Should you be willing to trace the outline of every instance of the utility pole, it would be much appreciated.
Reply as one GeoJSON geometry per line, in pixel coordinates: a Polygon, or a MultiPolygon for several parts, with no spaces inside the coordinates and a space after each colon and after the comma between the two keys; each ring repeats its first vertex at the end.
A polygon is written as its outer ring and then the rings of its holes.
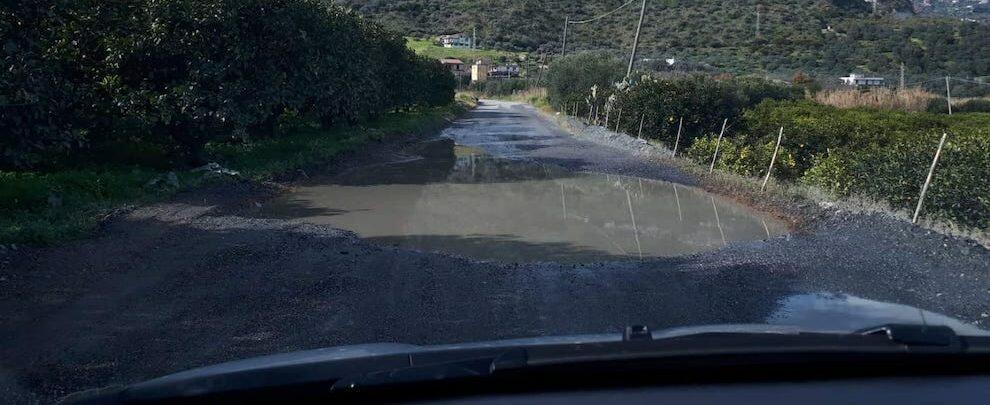
{"type": "Polygon", "coordinates": [[[561,55],[562,57],[567,55],[566,54],[567,37],[569,21],[569,16],[565,16],[565,24],[564,26],[563,37],[561,55]]]}
{"type": "Polygon", "coordinates": [[[647,0],[643,0],[641,8],[640,16],[634,40],[633,47],[631,54],[626,76],[627,78],[631,75],[635,62],[642,24],[645,16],[645,12],[647,0]]]}
{"type": "Polygon", "coordinates": [[[477,39],[476,27],[473,27],[472,45],[471,48],[472,50],[476,49],[476,37],[477,39]]]}
{"type": "Polygon", "coordinates": [[[900,68],[900,89],[903,90],[905,89],[905,65],[902,61],[900,68]]]}

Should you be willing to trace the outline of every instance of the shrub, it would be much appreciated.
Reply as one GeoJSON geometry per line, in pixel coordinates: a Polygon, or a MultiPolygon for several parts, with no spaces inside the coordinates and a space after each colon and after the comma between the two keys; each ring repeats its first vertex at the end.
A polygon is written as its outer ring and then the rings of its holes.
{"type": "MultiPolygon", "coordinates": [[[[815,162],[805,175],[801,182],[821,187],[842,196],[856,194],[884,200],[896,207],[912,209],[916,206],[922,184],[926,177],[939,140],[940,135],[930,134],[926,136],[898,139],[892,143],[884,145],[873,145],[861,149],[837,150],[815,162]]],[[[990,229],[990,169],[985,160],[990,153],[990,131],[950,135],[936,171],[925,202],[925,213],[981,229],[990,229]]]]}
{"type": "MultiPolygon", "coordinates": [[[[731,138],[723,138],[719,150],[719,155],[715,167],[721,170],[729,171],[749,176],[760,177],[765,176],[776,145],[776,140],[763,143],[750,145],[731,138]]],[[[711,135],[696,140],[686,151],[688,157],[702,164],[710,164],[716,147],[717,135],[711,135]]],[[[789,177],[795,168],[795,161],[792,153],[787,149],[782,147],[778,154],[773,173],[775,177],[789,177]]]]}
{"type": "MultiPolygon", "coordinates": [[[[766,101],[744,114],[738,133],[722,141],[717,168],[753,176],[764,176],[779,127],[785,127],[782,152],[774,171],[775,177],[820,187],[841,196],[861,195],[885,201],[898,208],[913,210],[942,132],[950,134],[925,205],[926,213],[969,226],[986,229],[990,224],[990,165],[985,164],[990,151],[990,113],[961,113],[954,116],[857,108],[841,109],[808,101],[766,101]]],[[[710,164],[715,141],[712,134],[696,142],[686,153],[701,164],[710,164]]]]}
{"type": "Polygon", "coordinates": [[[983,98],[981,99],[974,99],[968,100],[964,102],[957,106],[953,107],[954,112],[966,113],[967,112],[990,112],[990,99],[983,98]]]}
{"type": "Polygon", "coordinates": [[[681,117],[684,121],[680,145],[689,146],[697,138],[713,132],[718,133],[724,120],[728,118],[731,124],[730,131],[735,131],[736,123],[746,109],[768,99],[795,99],[803,97],[803,90],[759,79],[745,78],[728,78],[720,81],[703,75],[683,76],[664,76],[642,75],[640,79],[617,93],[615,108],[623,110],[629,119],[619,124],[626,131],[638,131],[639,116],[645,114],[643,133],[645,137],[659,140],[669,145],[674,143],[681,117]]]}
{"type": "Polygon", "coordinates": [[[547,88],[549,101],[553,106],[570,109],[574,105],[580,106],[578,114],[587,113],[589,105],[599,105],[604,102],[613,91],[614,84],[623,79],[625,67],[620,61],[606,54],[600,53],[577,53],[557,60],[551,65],[547,79],[547,88]],[[592,96],[592,88],[597,89],[592,96]]]}
{"type": "Polygon", "coordinates": [[[13,0],[0,7],[0,27],[4,40],[0,79],[0,168],[29,168],[76,154],[85,147],[137,141],[159,145],[191,164],[201,163],[204,144],[234,138],[275,136],[280,117],[286,113],[316,117],[325,125],[352,123],[395,109],[446,103],[453,99],[453,77],[436,62],[418,57],[406,47],[403,37],[361,19],[328,0],[123,0],[71,2],[67,0],[13,0]]]}
{"type": "Polygon", "coordinates": [[[53,57],[62,47],[56,46],[60,39],[57,21],[60,11],[70,16],[78,9],[69,1],[10,0],[0,5],[0,38],[4,39],[0,47],[0,148],[0,168],[24,168],[44,163],[47,157],[62,156],[86,141],[87,127],[76,125],[86,120],[78,117],[86,98],[83,93],[87,90],[64,79],[72,77],[73,66],[53,57]]]}
{"type": "Polygon", "coordinates": [[[483,83],[475,83],[471,85],[470,89],[479,92],[485,96],[494,97],[500,97],[509,96],[521,91],[525,91],[535,86],[535,82],[525,79],[504,79],[500,80],[489,80],[483,83]]]}

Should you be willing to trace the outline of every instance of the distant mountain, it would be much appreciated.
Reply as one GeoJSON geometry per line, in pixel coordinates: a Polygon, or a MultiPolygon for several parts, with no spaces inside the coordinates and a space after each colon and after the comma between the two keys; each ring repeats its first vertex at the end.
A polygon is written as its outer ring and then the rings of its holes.
{"type": "MultiPolygon", "coordinates": [[[[965,22],[949,12],[965,8],[964,3],[981,3],[987,0],[936,1],[880,0],[874,13],[873,3],[862,0],[649,0],[641,44],[642,58],[659,59],[672,58],[690,63],[711,65],[721,70],[742,74],[791,74],[797,70],[830,77],[855,71],[892,75],[904,63],[911,78],[948,74],[973,77],[990,75],[990,25],[965,22]]],[[[577,21],[598,16],[627,2],[622,0],[336,0],[357,12],[412,35],[423,36],[477,30],[479,46],[559,55],[565,16],[577,21]]],[[[624,9],[592,23],[569,26],[568,50],[602,50],[624,55],[632,45],[640,1],[634,1],[624,9]]]]}

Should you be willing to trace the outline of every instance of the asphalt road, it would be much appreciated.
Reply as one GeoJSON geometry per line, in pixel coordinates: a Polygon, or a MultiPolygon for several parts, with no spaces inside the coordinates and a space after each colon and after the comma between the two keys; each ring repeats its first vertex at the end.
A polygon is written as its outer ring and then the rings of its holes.
{"type": "MultiPolygon", "coordinates": [[[[169,202],[141,208],[111,221],[93,238],[55,247],[0,250],[0,403],[50,402],[77,390],[132,382],[202,365],[272,353],[368,342],[445,343],[547,335],[612,332],[632,323],[658,328],[700,324],[763,322],[780,312],[781,302],[802,294],[826,292],[914,306],[983,326],[990,307],[990,253],[976,244],[939,235],[886,217],[833,212],[813,220],[807,232],[764,242],[734,244],[720,250],[686,257],[578,265],[482,263],[443,254],[409,251],[369,244],[347,232],[301,222],[258,217],[252,208],[277,193],[270,188],[240,182],[186,193],[169,202]]],[[[448,129],[444,134],[499,156],[554,163],[568,168],[693,183],[684,173],[568,136],[526,105],[487,102],[448,129]]],[[[389,158],[394,151],[389,147],[349,157],[355,164],[389,158]]]]}

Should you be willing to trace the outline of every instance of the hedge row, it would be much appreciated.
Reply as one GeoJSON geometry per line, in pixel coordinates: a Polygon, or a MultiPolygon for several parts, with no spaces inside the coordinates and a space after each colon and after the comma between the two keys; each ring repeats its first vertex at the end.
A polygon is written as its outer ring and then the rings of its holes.
{"type": "Polygon", "coordinates": [[[690,145],[698,136],[719,131],[724,118],[734,122],[748,109],[767,99],[798,99],[804,97],[804,89],[755,78],[714,77],[705,75],[677,75],[650,73],[636,73],[630,78],[625,79],[625,65],[606,55],[585,53],[569,56],[555,62],[551,68],[548,80],[548,97],[555,108],[582,116],[597,110],[600,116],[610,115],[610,128],[618,125],[621,130],[639,135],[639,122],[643,121],[643,136],[673,145],[683,117],[681,146],[690,145]]]}
{"type": "Polygon", "coordinates": [[[0,7],[0,145],[0,168],[17,169],[48,166],[71,158],[83,151],[118,143],[139,142],[156,145],[186,163],[200,163],[206,142],[275,136],[278,122],[285,114],[310,119],[324,126],[355,122],[395,109],[448,103],[454,96],[455,80],[437,61],[420,58],[406,48],[403,37],[355,16],[328,0],[9,0],[0,7]]]}
{"type": "MultiPolygon", "coordinates": [[[[925,213],[979,229],[990,229],[990,138],[990,113],[976,113],[948,115],[867,109],[841,109],[808,101],[768,101],[744,113],[737,132],[724,139],[720,148],[718,165],[720,169],[756,176],[765,176],[779,128],[785,127],[783,147],[774,170],[774,177],[820,187],[840,196],[860,195],[888,202],[894,207],[909,210],[915,208],[922,183],[925,179],[942,134],[949,136],[925,203],[925,213]]],[[[715,137],[707,137],[696,142],[687,154],[698,162],[709,163],[714,151],[715,137]]]]}

